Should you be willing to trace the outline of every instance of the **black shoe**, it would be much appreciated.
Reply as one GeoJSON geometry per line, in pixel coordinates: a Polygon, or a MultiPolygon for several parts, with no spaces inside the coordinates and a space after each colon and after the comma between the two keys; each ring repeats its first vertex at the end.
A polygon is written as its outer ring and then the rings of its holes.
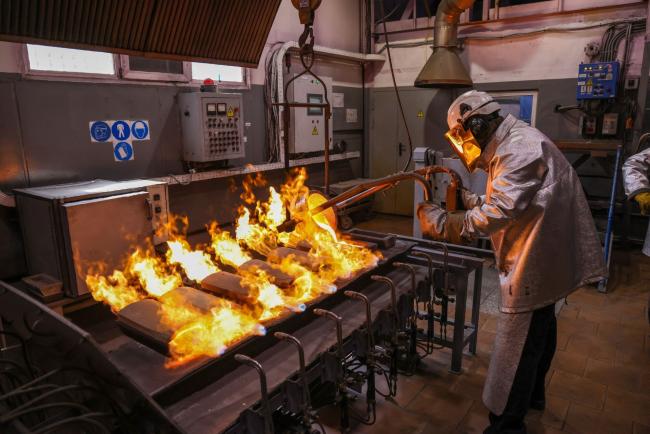
{"type": "Polygon", "coordinates": [[[518,428],[507,428],[505,429],[496,427],[492,425],[488,426],[483,432],[483,434],[527,434],[526,426],[523,424],[518,428]]]}

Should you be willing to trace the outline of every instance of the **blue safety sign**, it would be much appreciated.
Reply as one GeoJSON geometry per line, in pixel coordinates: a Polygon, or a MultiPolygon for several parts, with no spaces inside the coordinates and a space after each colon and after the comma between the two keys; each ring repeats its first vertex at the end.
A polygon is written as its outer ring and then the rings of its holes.
{"type": "Polygon", "coordinates": [[[129,125],[127,122],[120,120],[114,122],[111,128],[112,133],[114,138],[120,141],[123,141],[129,139],[131,133],[129,125]]]}
{"type": "Polygon", "coordinates": [[[111,134],[111,130],[109,126],[106,122],[102,121],[96,121],[90,123],[90,131],[91,137],[93,141],[101,142],[105,142],[110,138],[111,134]]]}
{"type": "Polygon", "coordinates": [[[139,119],[137,120],[105,120],[89,121],[89,128],[92,142],[110,142],[113,146],[114,160],[118,162],[134,160],[134,152],[133,141],[150,141],[150,126],[148,120],[139,119]]]}
{"type": "Polygon", "coordinates": [[[138,140],[144,140],[148,139],[149,129],[147,122],[142,120],[135,120],[131,125],[131,132],[134,138],[138,140]]]}
{"type": "Polygon", "coordinates": [[[116,161],[124,161],[133,160],[134,153],[133,152],[133,148],[131,144],[127,142],[119,142],[114,145],[114,156],[116,161]]]}

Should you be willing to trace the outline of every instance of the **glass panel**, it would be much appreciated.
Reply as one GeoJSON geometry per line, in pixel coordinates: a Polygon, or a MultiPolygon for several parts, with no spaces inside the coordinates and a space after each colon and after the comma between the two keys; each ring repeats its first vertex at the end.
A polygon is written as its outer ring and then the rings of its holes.
{"type": "MultiPolygon", "coordinates": [[[[386,20],[387,22],[400,20],[410,0],[383,0],[383,5],[386,16],[386,20]]],[[[376,24],[381,23],[383,18],[382,11],[382,2],[379,0],[375,0],[375,18],[376,24]]],[[[432,10],[432,14],[435,14],[435,10],[436,9],[432,10]]]]}
{"type": "MultiPolygon", "coordinates": [[[[548,0],[500,0],[499,3],[499,7],[503,7],[519,5],[527,4],[536,3],[547,1],[550,1],[548,0]]],[[[492,8],[495,7],[495,0],[490,0],[490,4],[492,8]]]]}
{"type": "Polygon", "coordinates": [[[520,97],[520,107],[519,118],[530,125],[532,121],[532,113],[533,95],[524,95],[520,97]]]}
{"type": "MultiPolygon", "coordinates": [[[[323,95],[319,94],[307,94],[307,103],[312,104],[323,104],[323,95]]],[[[308,116],[323,116],[323,109],[319,107],[308,107],[307,112],[308,116]]]]}
{"type": "Polygon", "coordinates": [[[509,114],[511,114],[517,118],[531,125],[532,119],[533,99],[533,95],[522,95],[518,96],[495,96],[494,100],[500,104],[501,108],[500,115],[505,117],[509,114]]]}
{"type": "Polygon", "coordinates": [[[232,82],[236,82],[243,83],[243,68],[234,66],[229,66],[204,63],[192,62],[192,79],[202,81],[207,78],[211,78],[215,81],[232,82]]]}
{"type": "Polygon", "coordinates": [[[483,2],[484,0],[476,0],[473,5],[470,9],[470,21],[481,21],[483,18],[483,2]]]}
{"type": "Polygon", "coordinates": [[[129,70],[136,71],[151,72],[183,75],[183,62],[179,61],[155,59],[136,56],[129,56],[129,70]]]}
{"type": "Polygon", "coordinates": [[[432,18],[435,16],[438,6],[441,0],[416,0],[416,6],[417,18],[423,18],[428,17],[429,12],[432,18]],[[427,11],[427,4],[429,8],[427,11]]]}
{"type": "Polygon", "coordinates": [[[98,74],[114,75],[113,54],[101,52],[28,44],[27,48],[30,67],[30,70],[98,74]]]}

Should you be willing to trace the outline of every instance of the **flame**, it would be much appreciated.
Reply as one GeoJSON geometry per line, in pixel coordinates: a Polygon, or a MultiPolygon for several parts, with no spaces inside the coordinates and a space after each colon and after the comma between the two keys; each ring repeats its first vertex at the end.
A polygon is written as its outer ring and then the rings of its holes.
{"type": "Polygon", "coordinates": [[[129,284],[128,279],[122,271],[114,270],[112,274],[108,277],[100,275],[88,274],[86,278],[86,285],[90,288],[94,299],[109,305],[112,311],[116,313],[126,306],[144,298],[143,294],[139,292],[135,286],[129,284]]]}
{"type": "Polygon", "coordinates": [[[253,191],[253,187],[263,187],[268,183],[261,172],[256,172],[247,174],[242,184],[242,192],[240,196],[243,202],[250,205],[255,203],[256,199],[255,195],[253,191]]]}
{"type": "Polygon", "coordinates": [[[86,282],[94,298],[108,305],[115,312],[146,297],[156,298],[161,304],[159,315],[161,321],[175,331],[169,345],[171,357],[166,365],[171,368],[201,357],[217,357],[233,345],[248,337],[265,333],[264,324],[280,316],[304,310],[307,303],[323,295],[335,292],[337,281],[349,278],[361,270],[376,265],[382,255],[356,244],[337,232],[335,216],[333,210],[310,216],[309,209],[325,201],[324,196],[311,194],[305,183],[307,178],[306,171],[302,168],[294,171],[280,188],[268,187],[269,197],[264,202],[256,200],[253,190],[267,184],[261,174],[248,175],[244,182],[241,198],[246,205],[240,207],[235,226],[235,235],[220,229],[215,221],[209,225],[210,243],[206,248],[192,247],[183,233],[189,225],[187,218],[174,218],[166,228],[170,236],[167,253],[160,257],[150,249],[137,248],[127,256],[121,269],[112,270],[111,274],[88,272],[86,282]],[[252,309],[216,296],[210,306],[195,306],[172,290],[182,285],[184,276],[196,283],[219,270],[219,263],[236,269],[244,285],[250,289],[258,304],[252,309]],[[318,265],[317,269],[309,269],[302,265],[291,255],[275,266],[294,279],[290,288],[279,288],[263,270],[238,269],[255,255],[266,255],[273,249],[282,245],[308,250],[309,257],[318,265]],[[280,229],[288,217],[299,223],[290,231],[284,232],[280,229]]]}
{"type": "Polygon", "coordinates": [[[281,271],[293,277],[294,279],[292,290],[292,294],[295,299],[304,302],[312,300],[322,294],[330,294],[336,291],[336,286],[321,279],[317,273],[315,273],[292,260],[291,256],[283,259],[279,265],[281,271]]]}
{"type": "Polygon", "coordinates": [[[264,223],[269,229],[274,230],[286,220],[286,211],[280,194],[272,187],[269,188],[270,195],[268,201],[260,207],[257,208],[260,221],[264,223]]]}
{"type": "Polygon", "coordinates": [[[219,260],[225,264],[235,267],[235,268],[240,266],[251,259],[250,255],[242,249],[237,240],[232,238],[229,232],[220,231],[217,224],[213,223],[208,230],[211,236],[211,246],[219,260]]]}
{"type": "Polygon", "coordinates": [[[267,230],[262,226],[258,224],[250,222],[250,212],[247,208],[243,208],[242,215],[238,218],[236,226],[236,239],[242,244],[252,250],[264,255],[277,246],[277,234],[273,231],[267,230]]]}
{"type": "Polygon", "coordinates": [[[255,335],[264,335],[267,330],[254,319],[239,310],[233,305],[227,302],[222,306],[212,308],[208,314],[200,315],[190,322],[182,326],[174,335],[169,344],[169,348],[172,358],[166,366],[170,368],[176,367],[202,356],[217,357],[223,354],[230,345],[247,337],[255,335]]]}
{"type": "Polygon", "coordinates": [[[201,250],[192,250],[187,242],[178,238],[177,240],[169,241],[167,243],[169,249],[167,252],[167,258],[170,263],[179,264],[189,279],[197,281],[200,281],[209,275],[215,273],[220,270],[213,264],[209,255],[201,250]]]}
{"type": "Polygon", "coordinates": [[[171,290],[176,288],[181,285],[182,281],[181,277],[177,274],[171,272],[164,262],[149,251],[143,251],[137,248],[134,253],[130,256],[127,266],[127,271],[138,279],[144,291],[153,296],[161,296],[171,290]]]}
{"type": "Polygon", "coordinates": [[[256,297],[257,301],[263,306],[263,310],[259,317],[260,321],[266,321],[281,314],[286,309],[293,311],[304,311],[306,306],[294,297],[287,296],[283,294],[279,287],[273,284],[269,276],[262,270],[257,269],[248,271],[241,272],[242,279],[241,284],[257,292],[256,297]]]}

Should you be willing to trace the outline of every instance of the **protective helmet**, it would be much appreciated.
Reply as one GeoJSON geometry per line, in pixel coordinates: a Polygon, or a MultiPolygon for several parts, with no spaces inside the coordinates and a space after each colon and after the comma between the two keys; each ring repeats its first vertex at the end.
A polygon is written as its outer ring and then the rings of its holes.
{"type": "Polygon", "coordinates": [[[489,131],[488,123],[480,118],[470,119],[469,124],[465,122],[475,115],[487,115],[500,111],[500,106],[488,93],[473,90],[465,93],[458,97],[450,106],[447,118],[449,129],[445,137],[470,173],[474,171],[482,151],[479,140],[484,140],[489,131]]]}
{"type": "Polygon", "coordinates": [[[500,105],[487,93],[481,91],[471,90],[462,94],[453,102],[448,110],[447,121],[450,130],[456,128],[458,124],[462,124],[470,117],[477,114],[491,114],[501,109],[500,105]]]}

